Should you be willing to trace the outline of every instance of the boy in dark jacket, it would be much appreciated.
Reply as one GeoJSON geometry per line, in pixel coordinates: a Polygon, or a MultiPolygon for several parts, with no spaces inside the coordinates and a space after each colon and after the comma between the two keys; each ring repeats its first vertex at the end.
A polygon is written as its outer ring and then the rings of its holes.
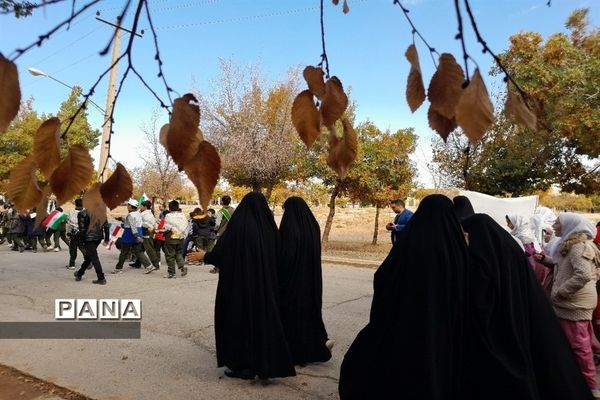
{"type": "Polygon", "coordinates": [[[93,265],[98,279],[91,282],[95,284],[105,285],[106,281],[98,255],[97,248],[104,238],[104,245],[108,244],[109,236],[109,227],[106,221],[102,223],[98,222],[91,226],[91,215],[87,209],[84,209],[77,215],[80,238],[84,243],[85,250],[83,262],[80,269],[74,273],[75,281],[81,281],[82,277],[89,266],[93,265]]]}

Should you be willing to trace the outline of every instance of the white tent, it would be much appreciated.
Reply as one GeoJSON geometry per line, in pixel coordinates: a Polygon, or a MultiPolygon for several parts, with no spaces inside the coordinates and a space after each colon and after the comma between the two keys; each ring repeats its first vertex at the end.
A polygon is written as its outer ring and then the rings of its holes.
{"type": "Polygon", "coordinates": [[[506,228],[506,221],[505,216],[508,214],[521,214],[529,219],[533,216],[538,205],[538,196],[530,196],[515,198],[499,198],[472,191],[461,191],[460,194],[468,198],[472,205],[475,212],[487,214],[493,218],[497,223],[506,228]]]}

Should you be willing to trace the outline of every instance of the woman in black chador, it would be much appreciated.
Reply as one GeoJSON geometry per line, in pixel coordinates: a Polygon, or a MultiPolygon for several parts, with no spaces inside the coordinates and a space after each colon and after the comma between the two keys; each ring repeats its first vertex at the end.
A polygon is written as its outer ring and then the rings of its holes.
{"type": "MultiPolygon", "coordinates": [[[[279,264],[280,251],[279,234],[273,216],[263,195],[258,192],[251,192],[245,196],[233,215],[224,234],[217,242],[212,252],[205,253],[204,262],[219,268],[219,279],[217,288],[215,310],[215,332],[218,367],[227,366],[226,376],[251,379],[258,375],[260,379],[294,376],[295,372],[280,317],[278,280],[277,271],[279,264]]],[[[193,253],[189,258],[197,259],[193,253]]]]}
{"type": "Polygon", "coordinates": [[[477,214],[462,221],[464,229],[469,235],[469,255],[470,263],[468,271],[469,316],[465,348],[464,399],[503,400],[507,399],[530,400],[568,400],[594,399],[584,380],[568,343],[541,286],[534,275],[522,250],[508,232],[487,215],[477,214]]]}
{"type": "Polygon", "coordinates": [[[473,207],[469,199],[465,196],[460,195],[453,198],[454,209],[459,221],[461,221],[475,214],[473,207]]]}
{"type": "Polygon", "coordinates": [[[424,199],[388,256],[375,275],[373,300],[369,324],[360,332],[345,356],[341,369],[339,391],[340,399],[464,400],[460,395],[464,328],[466,308],[465,290],[467,259],[467,245],[450,199],[440,195],[431,195],[424,199]]]}
{"type": "Polygon", "coordinates": [[[279,278],[281,298],[281,316],[284,329],[294,364],[303,365],[307,363],[328,361],[331,357],[331,353],[326,344],[328,337],[322,318],[322,282],[320,228],[317,221],[305,201],[299,197],[291,197],[284,202],[284,212],[280,226],[280,232],[282,247],[282,254],[279,271],[279,278]]]}

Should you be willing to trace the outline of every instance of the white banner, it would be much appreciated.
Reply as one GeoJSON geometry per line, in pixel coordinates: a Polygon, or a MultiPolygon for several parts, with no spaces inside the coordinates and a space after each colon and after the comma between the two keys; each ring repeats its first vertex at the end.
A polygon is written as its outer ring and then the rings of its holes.
{"type": "Polygon", "coordinates": [[[460,194],[468,198],[473,206],[475,213],[482,213],[487,214],[493,218],[500,225],[508,230],[505,216],[508,214],[519,214],[524,216],[529,220],[534,214],[539,201],[537,196],[530,196],[515,198],[499,198],[472,191],[461,191],[460,194]]]}

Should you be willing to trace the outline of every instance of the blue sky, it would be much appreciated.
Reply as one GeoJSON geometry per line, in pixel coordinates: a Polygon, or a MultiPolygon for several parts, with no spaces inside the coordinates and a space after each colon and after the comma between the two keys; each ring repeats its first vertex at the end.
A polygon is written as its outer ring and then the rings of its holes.
{"type": "MultiPolygon", "coordinates": [[[[195,85],[208,97],[219,74],[219,58],[230,58],[241,65],[258,64],[269,79],[282,79],[289,68],[300,65],[313,65],[319,62],[321,51],[318,0],[150,0],[150,7],[157,32],[166,76],[170,86],[182,94],[195,85]]],[[[326,0],[325,27],[331,74],[339,77],[345,85],[352,87],[352,95],[357,103],[357,122],[369,119],[383,129],[414,128],[419,137],[419,150],[415,160],[420,166],[420,181],[427,186],[431,181],[421,164],[429,153],[429,144],[433,133],[427,125],[425,105],[413,115],[405,101],[404,90],[409,67],[404,57],[405,48],[412,42],[411,30],[400,10],[391,0],[348,0],[350,13],[346,14],[326,0]]],[[[98,53],[106,44],[112,32],[109,27],[95,20],[95,14],[99,9],[102,18],[113,21],[120,11],[122,0],[107,0],[83,14],[74,22],[69,31],[62,30],[39,48],[35,48],[17,60],[23,97],[35,97],[35,108],[41,112],[55,112],[68,94],[68,89],[47,78],[30,76],[27,67],[38,68],[71,85],[80,84],[86,91],[109,64],[110,56],[100,57],[98,53]]],[[[491,48],[498,53],[507,48],[509,35],[522,31],[535,31],[546,35],[564,30],[564,22],[573,9],[591,6],[591,21],[597,25],[600,18],[600,2],[589,0],[553,0],[551,8],[546,6],[546,0],[470,0],[480,29],[491,48]]],[[[116,108],[112,155],[130,168],[138,163],[136,152],[141,140],[140,124],[147,122],[158,103],[133,75],[128,80],[116,108]]],[[[452,0],[404,0],[416,27],[439,52],[451,52],[460,59],[460,43],[453,38],[458,29],[452,0]]],[[[0,15],[0,52],[6,55],[34,41],[37,36],[53,27],[70,12],[70,0],[62,4],[49,7],[24,20],[0,15]]],[[[148,24],[144,18],[141,26],[146,32],[144,38],[135,40],[133,54],[136,67],[162,97],[166,98],[162,83],[156,78],[157,68],[148,24]]],[[[491,57],[482,53],[467,24],[467,45],[470,53],[478,63],[490,91],[497,91],[502,84],[486,75],[492,64],[491,57]]],[[[434,66],[424,45],[417,40],[426,85],[434,71],[434,66]]],[[[105,107],[107,82],[103,81],[92,100],[105,107]]],[[[89,114],[92,124],[100,129],[103,115],[91,108],[89,114]]],[[[123,26],[131,26],[132,9],[123,26]]],[[[78,0],[78,8],[86,3],[78,0]]]]}

